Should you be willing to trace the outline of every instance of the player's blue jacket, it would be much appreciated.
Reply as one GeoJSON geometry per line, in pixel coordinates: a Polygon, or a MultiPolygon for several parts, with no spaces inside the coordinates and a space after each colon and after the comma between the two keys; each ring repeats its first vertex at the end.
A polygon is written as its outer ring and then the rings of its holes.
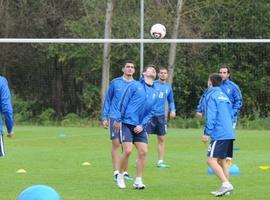
{"type": "Polygon", "coordinates": [[[237,120],[237,116],[242,106],[242,103],[243,101],[241,92],[238,86],[232,81],[228,79],[228,80],[223,81],[222,85],[220,87],[224,93],[228,96],[232,104],[233,110],[232,109],[233,115],[233,121],[236,122],[237,120]]]}
{"type": "Polygon", "coordinates": [[[204,113],[205,112],[206,102],[206,98],[209,94],[213,92],[213,90],[209,90],[209,88],[207,88],[204,92],[202,96],[200,98],[198,106],[197,104],[196,112],[204,113]]]}
{"type": "Polygon", "coordinates": [[[128,124],[136,126],[139,125],[143,126],[145,128],[146,125],[150,118],[154,115],[155,109],[155,105],[157,101],[157,93],[155,89],[151,86],[147,85],[143,79],[139,80],[141,81],[135,81],[130,84],[127,88],[122,97],[121,101],[119,102],[117,111],[118,111],[117,121],[128,124]]]}
{"type": "Polygon", "coordinates": [[[175,107],[173,91],[171,87],[168,83],[163,83],[159,80],[156,80],[154,83],[154,87],[155,89],[158,93],[158,98],[157,103],[156,105],[158,109],[156,109],[156,111],[154,115],[157,116],[165,115],[165,109],[166,101],[168,101],[169,108],[171,112],[175,112],[175,107]]]}
{"type": "Polygon", "coordinates": [[[116,117],[115,112],[116,114],[117,105],[119,102],[121,98],[121,97],[125,90],[128,84],[129,84],[135,80],[127,80],[122,76],[112,80],[105,97],[103,108],[102,116],[102,120],[105,120],[111,118],[115,119],[116,117]]]}
{"type": "MultiPolygon", "coordinates": [[[[2,76],[0,76],[0,101],[1,105],[0,106],[0,110],[1,114],[4,114],[5,118],[5,123],[7,128],[7,132],[9,133],[12,132],[13,127],[14,123],[13,116],[13,111],[11,101],[11,96],[10,91],[8,87],[8,83],[6,79],[2,76]]],[[[2,116],[0,119],[0,134],[3,134],[2,120],[2,116]]]]}
{"type": "Polygon", "coordinates": [[[222,91],[220,87],[213,87],[208,89],[209,90],[209,94],[205,99],[206,103],[205,112],[205,125],[204,134],[210,136],[212,140],[220,140],[235,139],[235,135],[233,127],[232,114],[232,105],[227,95],[222,91]]]}

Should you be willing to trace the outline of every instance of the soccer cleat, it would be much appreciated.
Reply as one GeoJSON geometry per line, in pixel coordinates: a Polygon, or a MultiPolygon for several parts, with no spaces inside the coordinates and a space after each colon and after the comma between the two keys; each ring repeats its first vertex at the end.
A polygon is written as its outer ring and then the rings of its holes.
{"type": "Polygon", "coordinates": [[[221,186],[221,187],[218,191],[214,192],[211,192],[211,194],[217,197],[220,197],[226,195],[230,195],[231,194],[233,190],[233,186],[231,184],[229,187],[221,186]]]}
{"type": "Polygon", "coordinates": [[[124,179],[128,181],[133,181],[133,178],[131,177],[126,173],[125,175],[124,173],[124,179]]]}
{"type": "Polygon", "coordinates": [[[168,165],[163,162],[159,163],[157,165],[158,168],[169,168],[169,165],[168,165]]]}
{"type": "Polygon", "coordinates": [[[119,174],[115,174],[113,177],[113,178],[116,183],[118,175],[119,174]]]}
{"type": "Polygon", "coordinates": [[[124,176],[122,174],[118,174],[117,179],[117,186],[121,189],[125,189],[126,187],[124,179],[124,176]]]}
{"type": "Polygon", "coordinates": [[[140,190],[145,189],[146,186],[144,184],[140,183],[139,184],[135,183],[133,185],[134,189],[139,189],[140,190]]]}
{"type": "MultiPolygon", "coordinates": [[[[216,196],[216,193],[219,191],[213,191],[209,193],[213,195],[216,196]]],[[[226,196],[230,195],[232,192],[233,191],[229,192],[228,192],[224,195],[226,196]]]]}

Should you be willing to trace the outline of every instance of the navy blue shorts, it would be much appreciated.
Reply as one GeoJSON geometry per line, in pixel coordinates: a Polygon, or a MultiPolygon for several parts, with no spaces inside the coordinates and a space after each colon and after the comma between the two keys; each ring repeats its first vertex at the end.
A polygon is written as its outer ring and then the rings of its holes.
{"type": "Polygon", "coordinates": [[[232,158],[233,156],[233,144],[234,140],[232,139],[230,140],[225,140],[211,141],[208,148],[207,156],[210,157],[222,159],[224,159],[228,157],[232,158]]]}
{"type": "Polygon", "coordinates": [[[110,138],[111,140],[115,139],[119,139],[120,141],[120,132],[115,132],[113,125],[113,123],[116,121],[114,119],[110,119],[109,121],[110,125],[109,128],[110,134],[110,138]]]}
{"type": "Polygon", "coordinates": [[[3,136],[4,135],[0,134],[0,157],[5,155],[4,148],[3,136]]]}
{"type": "Polygon", "coordinates": [[[136,133],[135,134],[134,129],[136,126],[122,123],[121,134],[121,143],[128,142],[132,142],[132,143],[136,142],[140,142],[148,144],[148,137],[147,133],[144,128],[143,131],[140,133],[136,133]]]}
{"type": "Polygon", "coordinates": [[[160,115],[162,116],[154,116],[149,120],[147,124],[147,128],[146,130],[148,134],[155,134],[159,136],[163,136],[167,134],[167,125],[165,117],[165,115],[160,115]]]}

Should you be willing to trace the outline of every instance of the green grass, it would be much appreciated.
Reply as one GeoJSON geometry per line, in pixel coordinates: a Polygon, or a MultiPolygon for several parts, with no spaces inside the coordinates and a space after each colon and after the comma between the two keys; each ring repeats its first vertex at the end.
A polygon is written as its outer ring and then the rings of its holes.
{"type": "MultiPolygon", "coordinates": [[[[110,153],[111,144],[109,139],[107,130],[100,128],[32,127],[23,127],[16,127],[16,134],[14,138],[10,139],[5,138],[6,151],[7,155],[0,159],[0,200],[14,200],[23,189],[36,184],[46,184],[57,190],[64,200],[115,199],[138,199],[201,200],[216,199],[208,193],[220,186],[216,176],[207,174],[207,167],[205,162],[207,145],[200,142],[202,130],[194,129],[170,129],[166,145],[166,161],[170,165],[170,169],[156,169],[156,138],[152,134],[149,139],[149,151],[144,176],[144,182],[148,188],[142,191],[132,190],[132,183],[127,183],[128,188],[124,190],[118,189],[112,179],[112,169],[110,153]],[[17,174],[16,170],[22,168],[27,170],[27,174],[17,174]],[[90,162],[92,166],[81,166],[84,161],[90,162]],[[64,133],[65,137],[61,137],[64,133]]],[[[235,188],[234,194],[224,199],[247,200],[260,200],[270,199],[269,187],[270,183],[270,170],[262,171],[257,168],[261,165],[270,165],[270,131],[250,131],[244,130],[237,133],[237,140],[235,144],[241,150],[235,151],[234,162],[240,167],[241,175],[232,176],[231,180],[235,188]]],[[[135,176],[135,167],[136,153],[134,149],[129,165],[129,172],[131,176],[135,176]]]]}

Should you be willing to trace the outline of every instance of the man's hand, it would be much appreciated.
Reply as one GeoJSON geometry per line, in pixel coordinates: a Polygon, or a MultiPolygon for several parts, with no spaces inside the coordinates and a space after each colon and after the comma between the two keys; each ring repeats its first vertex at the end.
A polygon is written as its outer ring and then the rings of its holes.
{"type": "Polygon", "coordinates": [[[14,134],[13,130],[12,132],[8,133],[7,136],[9,138],[11,138],[14,134]]]}
{"type": "Polygon", "coordinates": [[[103,122],[103,126],[106,130],[109,126],[109,120],[103,120],[102,124],[103,122]]]}
{"type": "Polygon", "coordinates": [[[121,124],[120,122],[116,122],[116,120],[113,124],[115,134],[116,132],[117,134],[120,130],[121,124]]]}
{"type": "Polygon", "coordinates": [[[209,137],[210,136],[204,135],[201,137],[201,141],[204,143],[208,142],[209,137]]]}
{"type": "Polygon", "coordinates": [[[169,113],[171,114],[169,115],[170,119],[174,119],[176,116],[176,112],[173,111],[169,113]]]}
{"type": "Polygon", "coordinates": [[[203,117],[203,113],[201,112],[196,112],[196,116],[200,119],[203,117]]]}
{"type": "Polygon", "coordinates": [[[143,127],[141,125],[137,125],[134,129],[134,132],[137,134],[141,133],[143,131],[143,127]]]}

